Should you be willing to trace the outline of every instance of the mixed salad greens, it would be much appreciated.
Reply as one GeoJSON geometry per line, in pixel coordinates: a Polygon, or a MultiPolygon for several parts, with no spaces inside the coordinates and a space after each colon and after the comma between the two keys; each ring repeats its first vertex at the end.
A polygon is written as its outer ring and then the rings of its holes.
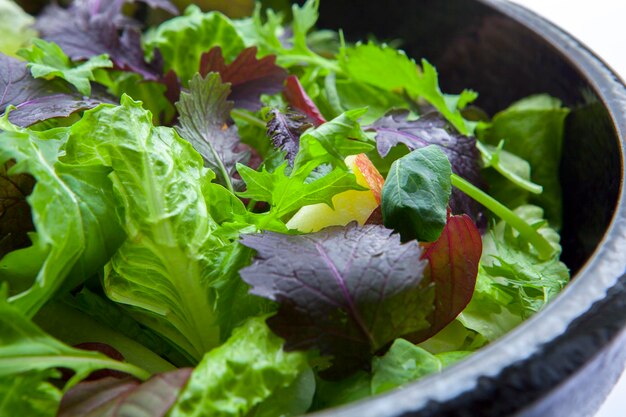
{"type": "Polygon", "coordinates": [[[241,1],[211,3],[242,19],[191,5],[181,14],[169,0],[76,0],[68,5],[51,4],[33,18],[11,0],[0,0],[0,337],[0,416],[294,416],[378,394],[439,371],[504,334],[547,304],[569,280],[568,268],[560,261],[561,200],[558,171],[566,110],[557,98],[541,95],[525,98],[490,118],[473,104],[479,95],[469,89],[457,95],[442,94],[436,69],[425,59],[418,64],[399,49],[377,41],[349,43],[341,32],[314,29],[318,16],[319,0],[292,6],[241,1]]]}

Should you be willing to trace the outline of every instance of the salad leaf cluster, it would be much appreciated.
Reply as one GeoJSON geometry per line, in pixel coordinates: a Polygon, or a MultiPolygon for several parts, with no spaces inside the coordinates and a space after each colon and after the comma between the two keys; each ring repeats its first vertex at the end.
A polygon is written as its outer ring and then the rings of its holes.
{"type": "Polygon", "coordinates": [[[476,92],[443,93],[435,67],[425,60],[417,62],[391,45],[372,41],[347,43],[342,33],[315,30],[320,0],[276,9],[240,1],[220,10],[250,10],[251,16],[236,19],[192,4],[181,13],[170,0],[117,1],[77,0],[65,7],[54,3],[32,17],[9,0],[0,3],[0,93],[0,416],[104,416],[138,412],[146,416],[295,416],[385,392],[437,372],[490,343],[549,303],[569,281],[569,270],[560,260],[561,195],[558,174],[566,109],[558,99],[543,95],[526,98],[479,122],[470,119],[465,109],[479,98],[476,92]]]}

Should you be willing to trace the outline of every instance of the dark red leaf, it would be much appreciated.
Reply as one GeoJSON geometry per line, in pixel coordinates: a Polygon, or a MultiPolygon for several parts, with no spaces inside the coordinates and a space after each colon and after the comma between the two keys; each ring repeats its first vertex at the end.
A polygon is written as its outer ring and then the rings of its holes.
{"type": "Polygon", "coordinates": [[[156,375],[143,384],[132,378],[121,379],[108,377],[94,381],[82,382],[68,391],[63,397],[57,417],[110,417],[136,415],[144,417],[164,417],[177,399],[179,393],[186,383],[193,369],[189,367],[170,372],[156,375]]]}
{"type": "Polygon", "coordinates": [[[220,47],[215,47],[201,56],[200,73],[204,78],[210,71],[219,73],[223,82],[231,84],[231,94],[228,98],[234,102],[236,107],[254,111],[263,107],[259,97],[263,94],[274,94],[280,92],[287,74],[286,70],[276,65],[276,57],[272,55],[267,56],[259,60],[256,57],[257,47],[245,48],[231,64],[226,65],[220,47]]]}
{"type": "Polygon", "coordinates": [[[435,284],[435,309],[430,319],[431,327],[426,330],[411,335],[409,339],[415,343],[421,342],[436,334],[456,318],[471,300],[474,291],[480,258],[482,253],[482,241],[480,233],[475,225],[467,215],[449,216],[447,223],[443,230],[439,239],[433,243],[423,244],[425,250],[421,259],[427,259],[429,263],[426,273],[435,284]]]}
{"type": "Polygon", "coordinates": [[[305,114],[310,120],[313,125],[318,126],[326,122],[320,111],[312,100],[307,94],[297,77],[292,75],[292,76],[287,77],[285,88],[283,93],[288,103],[294,108],[305,114]]]}
{"type": "Polygon", "coordinates": [[[275,147],[286,152],[286,158],[292,166],[299,149],[300,141],[300,136],[307,130],[314,126],[309,122],[307,117],[299,113],[293,112],[282,113],[277,110],[270,111],[270,119],[267,124],[267,133],[271,138],[275,147]]]}
{"type": "Polygon", "coordinates": [[[35,183],[35,179],[31,176],[26,174],[8,175],[8,172],[15,164],[11,161],[3,165],[0,165],[0,259],[5,255],[11,251],[25,247],[30,246],[31,242],[27,234],[35,230],[32,219],[30,206],[25,198],[31,193],[35,183]]]}
{"type": "Polygon", "coordinates": [[[277,314],[267,321],[271,329],[286,340],[285,350],[318,348],[323,355],[333,356],[332,367],[324,373],[328,377],[343,376],[358,369],[367,367],[373,354],[385,348],[395,339],[428,327],[427,317],[433,309],[433,292],[430,283],[422,276],[427,263],[420,258],[421,249],[415,241],[401,245],[400,236],[381,226],[369,226],[359,227],[354,223],[345,227],[331,227],[317,233],[302,235],[284,235],[270,232],[244,236],[241,243],[257,251],[257,260],[253,265],[239,271],[243,280],[252,286],[251,293],[276,301],[280,306],[277,314]]]}

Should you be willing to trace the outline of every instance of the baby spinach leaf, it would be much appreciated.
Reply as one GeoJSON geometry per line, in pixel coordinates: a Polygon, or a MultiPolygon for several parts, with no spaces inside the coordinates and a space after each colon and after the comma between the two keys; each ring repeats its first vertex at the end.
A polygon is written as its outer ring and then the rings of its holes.
{"type": "Polygon", "coordinates": [[[203,77],[212,72],[219,73],[223,83],[231,83],[231,92],[229,99],[233,100],[235,108],[242,108],[253,111],[259,110],[262,106],[260,98],[262,94],[275,94],[281,91],[287,75],[287,71],[276,65],[276,57],[272,55],[266,56],[259,60],[256,58],[257,47],[245,48],[230,65],[226,65],[222,52],[222,48],[217,46],[201,56],[200,67],[200,73],[203,77]]]}
{"type": "Polygon", "coordinates": [[[418,149],[399,159],[393,163],[382,190],[382,210],[384,225],[399,232],[404,242],[413,239],[431,242],[437,240],[446,224],[447,216],[447,207],[451,192],[451,182],[450,177],[452,173],[450,163],[444,153],[437,146],[431,145],[424,148],[418,149]]]}
{"type": "Polygon", "coordinates": [[[285,350],[317,348],[324,355],[332,356],[332,368],[325,371],[326,375],[343,376],[367,365],[373,355],[396,338],[428,327],[427,317],[433,309],[433,292],[428,280],[424,278],[425,261],[420,259],[421,249],[415,241],[402,245],[398,235],[380,226],[357,227],[354,223],[346,227],[331,227],[317,233],[291,236],[268,232],[261,234],[244,236],[241,243],[257,251],[257,262],[240,272],[243,279],[252,286],[252,293],[278,302],[280,306],[277,315],[268,319],[268,324],[275,333],[286,339],[285,350]]]}
{"type": "Polygon", "coordinates": [[[184,15],[168,20],[162,24],[152,33],[145,38],[144,43],[146,51],[152,55],[157,49],[163,58],[165,72],[172,70],[178,75],[182,83],[185,87],[199,69],[201,55],[217,46],[221,47],[221,51],[225,60],[230,62],[236,58],[245,47],[243,41],[234,26],[232,21],[221,13],[215,12],[203,13],[197,6],[193,5],[186,9],[184,15]]]}
{"type": "MultiPolygon", "coordinates": [[[[429,145],[437,145],[443,153],[447,156],[452,168],[452,172],[464,178],[474,185],[481,187],[483,182],[480,172],[480,155],[474,138],[462,135],[455,131],[449,123],[437,112],[430,112],[415,120],[409,120],[409,112],[401,110],[391,112],[364,129],[376,133],[376,144],[378,152],[382,157],[386,157],[394,146],[402,143],[410,150],[419,149],[429,145]]],[[[481,206],[461,191],[453,189],[449,205],[454,214],[467,214],[482,228],[486,227],[486,217],[481,206]]]]}
{"type": "Polygon", "coordinates": [[[421,68],[403,52],[385,45],[380,46],[373,43],[368,43],[346,48],[342,55],[342,68],[353,79],[357,81],[367,83],[384,90],[400,93],[405,91],[413,98],[422,97],[437,109],[462,134],[466,135],[472,132],[472,126],[464,120],[460,112],[465,106],[477,98],[477,94],[467,90],[463,91],[460,96],[451,96],[443,94],[440,90],[437,71],[431,64],[423,59],[421,68]]]}
{"type": "Polygon", "coordinates": [[[226,123],[229,119],[234,103],[226,100],[230,93],[230,87],[222,82],[218,73],[210,73],[204,79],[198,73],[191,79],[189,92],[181,92],[180,101],[175,104],[179,114],[179,126],[178,130],[182,137],[189,141],[202,156],[207,166],[216,173],[217,181],[233,191],[233,176],[236,164],[248,161],[249,153],[246,148],[241,145],[235,126],[227,126],[226,123]]]}
{"type": "Polygon", "coordinates": [[[230,338],[222,345],[206,354],[199,365],[195,368],[188,382],[170,412],[169,417],[196,417],[208,415],[218,417],[232,417],[246,415],[257,406],[270,398],[274,392],[288,387],[295,383],[301,374],[309,369],[305,354],[297,352],[285,352],[282,348],[283,340],[272,333],[264,322],[264,318],[252,318],[235,330],[230,338]]]}
{"type": "Polygon", "coordinates": [[[51,42],[47,42],[40,39],[35,39],[31,48],[20,51],[19,55],[29,61],[28,67],[34,78],[38,78],[51,79],[57,77],[65,80],[76,88],[78,92],[86,96],[91,95],[91,86],[90,81],[94,81],[94,76],[93,71],[100,68],[111,68],[113,65],[106,55],[102,55],[91,57],[87,61],[73,66],[72,63],[59,46],[51,42]]]}

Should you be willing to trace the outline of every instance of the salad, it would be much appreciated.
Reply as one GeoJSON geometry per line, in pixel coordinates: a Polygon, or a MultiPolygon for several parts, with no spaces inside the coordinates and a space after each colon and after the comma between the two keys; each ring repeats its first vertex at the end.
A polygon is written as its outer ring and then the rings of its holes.
{"type": "Polygon", "coordinates": [[[351,42],[347,33],[315,29],[320,0],[308,0],[302,6],[245,2],[212,2],[222,12],[191,5],[181,12],[170,0],[76,0],[64,6],[51,4],[32,17],[11,0],[0,0],[0,403],[0,416],[295,416],[376,395],[442,370],[503,335],[547,304],[569,281],[568,269],[560,260],[561,191],[558,178],[564,123],[568,111],[558,99],[543,94],[525,98],[490,117],[481,110],[477,92],[442,93],[435,68],[427,60],[415,61],[393,45],[376,40],[351,42]]]}

